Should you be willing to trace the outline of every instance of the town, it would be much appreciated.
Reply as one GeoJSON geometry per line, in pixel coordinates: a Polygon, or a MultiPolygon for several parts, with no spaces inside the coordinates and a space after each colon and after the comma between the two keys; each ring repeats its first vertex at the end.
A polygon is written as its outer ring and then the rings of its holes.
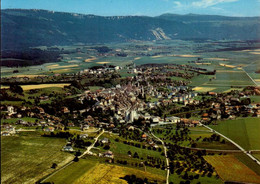
{"type": "MultiPolygon", "coordinates": [[[[1,89],[1,94],[6,104],[1,104],[1,136],[16,136],[24,132],[37,131],[43,137],[66,138],[67,142],[62,146],[62,151],[76,155],[71,162],[77,162],[81,159],[89,156],[98,158],[103,157],[106,162],[137,167],[156,167],[167,172],[167,182],[170,174],[175,173],[187,182],[199,177],[199,175],[190,175],[180,166],[176,165],[174,155],[190,157],[195,154],[184,150],[199,148],[200,140],[205,143],[215,141],[221,146],[234,148],[230,142],[217,134],[207,125],[217,125],[218,121],[229,120],[245,117],[260,117],[260,104],[251,103],[251,97],[259,94],[259,87],[248,87],[243,90],[233,90],[227,93],[207,92],[196,92],[190,84],[190,79],[200,75],[212,75],[212,81],[216,71],[212,73],[204,69],[202,73],[200,68],[195,68],[189,65],[165,64],[146,64],[137,66],[131,63],[126,69],[128,73],[134,75],[122,78],[119,71],[124,69],[118,66],[91,67],[74,74],[56,75],[52,77],[18,78],[3,78],[3,84],[12,81],[16,81],[8,88],[1,89]],[[63,83],[72,83],[65,86],[62,91],[44,91],[40,89],[32,89],[25,91],[16,83],[30,83],[39,81],[59,80],[63,83]],[[114,142],[129,145],[129,147],[135,147],[161,153],[159,158],[147,155],[146,159],[129,149],[126,153],[128,159],[111,150],[114,142]],[[203,128],[207,127],[211,137],[202,137],[193,138],[189,135],[192,127],[205,132],[203,128]],[[167,127],[168,135],[172,130],[176,131],[173,137],[161,136],[163,127],[167,127]],[[20,105],[9,105],[7,101],[21,101],[20,105]],[[140,159],[144,164],[135,162],[140,159]],[[92,83],[100,87],[91,87],[92,83]],[[99,135],[104,138],[98,140],[99,135]]],[[[195,170],[197,169],[209,178],[215,175],[215,181],[219,177],[211,166],[201,157],[211,153],[201,152],[197,159],[201,161],[196,164],[190,162],[186,167],[195,170]]],[[[43,183],[50,178],[52,174],[39,182],[43,183]]],[[[57,164],[53,163],[52,168],[56,169],[57,164]]]]}

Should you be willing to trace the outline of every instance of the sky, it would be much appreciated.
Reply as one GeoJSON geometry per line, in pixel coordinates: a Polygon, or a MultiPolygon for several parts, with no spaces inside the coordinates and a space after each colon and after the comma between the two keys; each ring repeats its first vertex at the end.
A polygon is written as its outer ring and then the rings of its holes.
{"type": "Polygon", "coordinates": [[[88,14],[92,14],[104,16],[132,15],[157,16],[166,13],[183,14],[187,14],[191,13],[196,14],[200,14],[232,16],[260,16],[260,0],[1,0],[1,9],[15,8],[24,9],[40,9],[64,12],[68,12],[88,14]]]}

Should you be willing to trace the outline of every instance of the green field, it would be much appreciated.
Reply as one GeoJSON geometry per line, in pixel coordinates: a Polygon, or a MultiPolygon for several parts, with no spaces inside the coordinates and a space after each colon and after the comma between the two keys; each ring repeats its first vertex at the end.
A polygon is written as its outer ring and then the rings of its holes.
{"type": "Polygon", "coordinates": [[[72,155],[61,151],[61,149],[66,143],[66,139],[51,138],[43,137],[37,132],[21,132],[19,136],[1,137],[1,183],[16,183],[18,184],[27,182],[28,183],[34,183],[42,177],[52,171],[51,167],[53,163],[56,163],[59,167],[69,160],[73,158],[72,155]]]}
{"type": "Polygon", "coordinates": [[[251,96],[250,98],[252,103],[260,103],[260,96],[251,96]]]}
{"type": "Polygon", "coordinates": [[[260,118],[244,118],[246,119],[229,120],[223,121],[219,121],[218,123],[220,124],[216,125],[211,125],[210,127],[223,134],[237,143],[242,147],[247,150],[259,150],[260,148],[260,136],[259,132],[260,128],[260,118]]]}
{"type": "Polygon", "coordinates": [[[63,184],[67,183],[68,184],[72,183],[76,180],[86,172],[93,167],[99,163],[89,159],[80,159],[79,162],[75,162],[60,171],[56,174],[51,177],[44,182],[51,182],[63,184]]]}

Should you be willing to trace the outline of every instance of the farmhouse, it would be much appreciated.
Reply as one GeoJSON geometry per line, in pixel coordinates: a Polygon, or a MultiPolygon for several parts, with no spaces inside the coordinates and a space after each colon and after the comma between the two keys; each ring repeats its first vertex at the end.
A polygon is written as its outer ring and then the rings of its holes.
{"type": "Polygon", "coordinates": [[[104,138],[100,141],[104,144],[109,143],[109,142],[108,138],[104,138]]]}
{"type": "Polygon", "coordinates": [[[113,152],[112,151],[108,151],[104,153],[103,156],[109,158],[114,158],[113,152]]]}

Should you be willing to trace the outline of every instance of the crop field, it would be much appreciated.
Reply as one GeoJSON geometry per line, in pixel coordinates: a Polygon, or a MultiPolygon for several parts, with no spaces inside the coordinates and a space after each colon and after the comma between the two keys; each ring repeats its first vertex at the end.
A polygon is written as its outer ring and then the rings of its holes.
{"type": "Polygon", "coordinates": [[[220,177],[225,181],[248,182],[249,183],[260,183],[260,176],[258,175],[253,171],[245,165],[238,160],[234,155],[226,155],[224,156],[205,156],[206,161],[210,163],[216,170],[220,177]]]}
{"type": "Polygon", "coordinates": [[[241,90],[245,87],[248,86],[252,86],[256,85],[253,82],[247,75],[244,71],[240,70],[235,70],[223,69],[224,68],[217,70],[215,77],[216,77],[214,80],[214,76],[198,75],[200,76],[195,77],[190,81],[192,81],[191,86],[197,86],[192,90],[194,90],[198,92],[205,92],[209,91],[218,92],[228,92],[232,90],[241,90]]]}
{"type": "Polygon", "coordinates": [[[210,127],[223,134],[237,143],[242,147],[247,150],[259,150],[260,148],[260,136],[259,132],[260,128],[260,118],[244,118],[246,119],[229,120],[223,121],[219,121],[218,123],[220,124],[216,125],[211,125],[210,127]]]}
{"type": "Polygon", "coordinates": [[[199,86],[205,83],[209,82],[210,78],[212,78],[212,76],[206,75],[198,75],[200,76],[193,77],[191,80],[192,84],[191,82],[191,86],[199,86]]]}
{"type": "Polygon", "coordinates": [[[56,87],[63,88],[64,86],[68,86],[71,84],[67,83],[62,83],[64,84],[59,83],[57,84],[46,84],[32,85],[22,85],[20,86],[24,89],[23,90],[40,89],[45,88],[56,87]]]}
{"type": "Polygon", "coordinates": [[[216,76],[216,80],[212,80],[210,83],[206,83],[208,84],[218,86],[243,86],[254,85],[254,84],[251,80],[246,74],[245,72],[241,71],[217,71],[216,76]]]}
{"type": "Polygon", "coordinates": [[[127,181],[126,181],[122,179],[121,178],[127,175],[131,175],[133,174],[143,179],[146,178],[151,181],[155,180],[159,183],[164,183],[165,177],[146,172],[136,169],[125,167],[113,165],[103,164],[99,164],[92,169],[82,177],[78,179],[75,183],[75,184],[88,183],[96,183],[105,184],[109,183],[114,184],[118,184],[122,183],[123,184],[127,184],[127,181]]]}
{"type": "Polygon", "coordinates": [[[178,57],[170,56],[156,57],[152,57],[154,56],[148,57],[149,56],[145,57],[141,57],[135,60],[134,62],[136,65],[140,65],[150,63],[167,63],[171,64],[169,63],[184,64],[188,64],[188,61],[192,58],[178,57]]]}
{"type": "Polygon", "coordinates": [[[1,151],[1,183],[34,183],[42,177],[52,171],[51,167],[54,162],[60,167],[68,161],[74,157],[72,155],[61,151],[61,149],[67,141],[64,139],[41,137],[39,133],[35,132],[21,132],[19,136],[1,137],[1,147],[3,148],[1,151]]]}
{"type": "Polygon", "coordinates": [[[217,88],[211,87],[197,87],[193,88],[194,91],[199,92],[206,92],[215,90],[217,88]]]}
{"type": "Polygon", "coordinates": [[[85,159],[80,159],[80,161],[72,164],[51,177],[45,182],[53,182],[56,184],[68,184],[75,183],[73,184],[90,183],[97,183],[104,184],[108,183],[115,184],[127,184],[127,182],[120,178],[126,175],[131,175],[133,174],[141,178],[146,178],[150,181],[156,180],[160,183],[164,183],[165,177],[160,175],[148,172],[144,172],[144,171],[139,169],[108,164],[102,163],[96,159],[92,159],[89,157],[85,159]]]}

